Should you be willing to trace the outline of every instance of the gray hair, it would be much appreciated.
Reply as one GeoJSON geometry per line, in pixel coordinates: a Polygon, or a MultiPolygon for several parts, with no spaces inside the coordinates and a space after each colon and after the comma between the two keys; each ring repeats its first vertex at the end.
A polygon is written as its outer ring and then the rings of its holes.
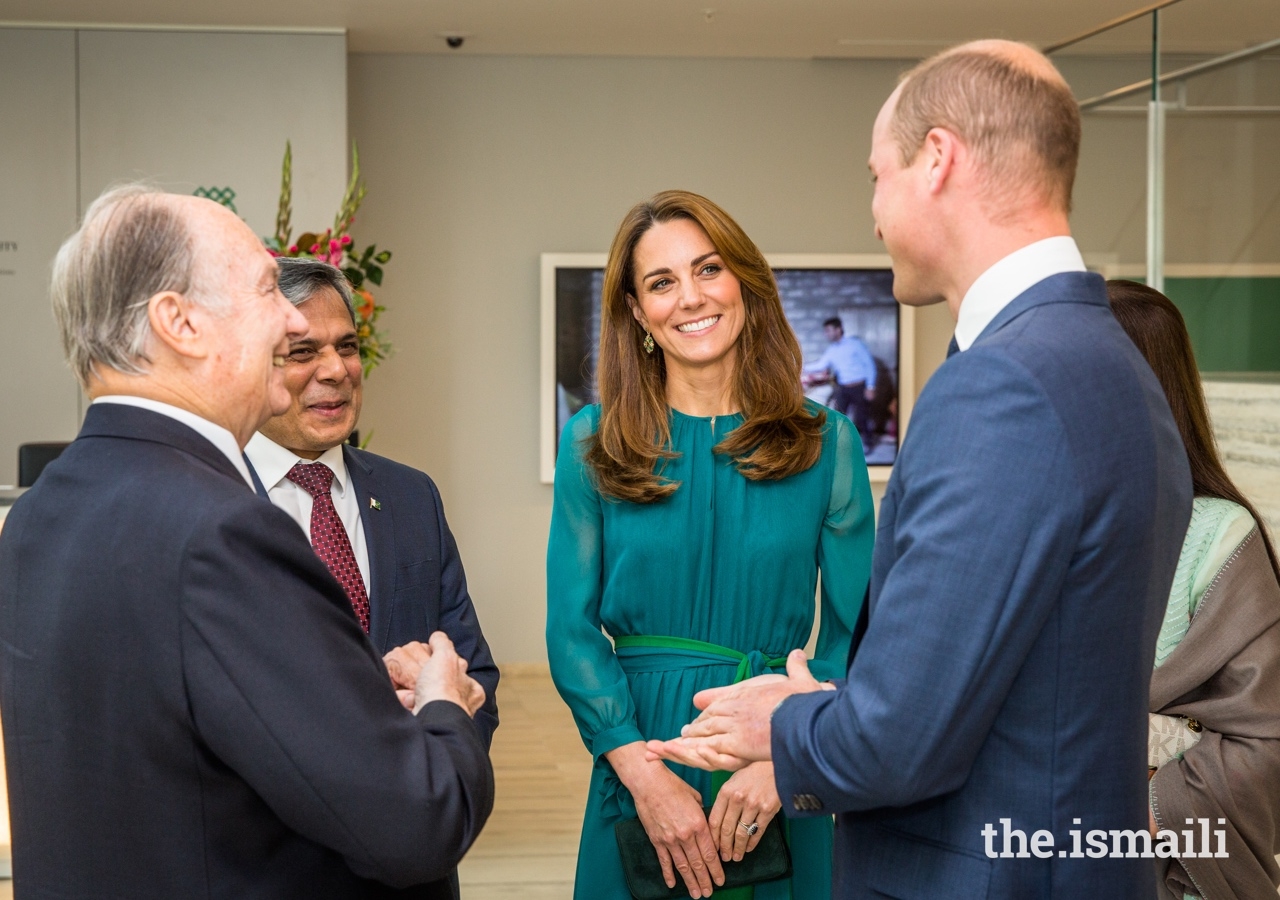
{"type": "Polygon", "coordinates": [[[340,296],[354,324],[356,323],[352,288],[345,274],[339,269],[323,261],[304,257],[281,257],[276,260],[279,266],[278,285],[285,298],[296,307],[309,300],[319,291],[326,287],[332,288],[340,296]]]}
{"type": "Polygon", "coordinates": [[[53,264],[51,299],[66,358],[81,386],[87,389],[95,365],[104,365],[126,374],[146,374],[146,349],[151,333],[148,316],[148,300],[157,293],[175,291],[198,301],[195,242],[186,219],[162,191],[142,184],[128,184],[108,190],[90,205],[81,227],[62,244],[53,264]]]}

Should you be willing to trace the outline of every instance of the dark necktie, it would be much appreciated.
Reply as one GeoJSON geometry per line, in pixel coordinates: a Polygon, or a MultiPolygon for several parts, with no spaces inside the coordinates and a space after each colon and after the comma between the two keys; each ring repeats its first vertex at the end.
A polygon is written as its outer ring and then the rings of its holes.
{"type": "Polygon", "coordinates": [[[958,343],[954,335],[948,346],[947,355],[948,358],[960,351],[959,350],[958,343]]]}
{"type": "Polygon", "coordinates": [[[349,537],[333,503],[331,489],[334,478],[334,472],[322,463],[305,464],[297,463],[287,474],[287,478],[297,484],[313,498],[310,526],[311,542],[316,553],[339,583],[343,586],[362,628],[368,633],[370,605],[365,587],[349,537]]]}

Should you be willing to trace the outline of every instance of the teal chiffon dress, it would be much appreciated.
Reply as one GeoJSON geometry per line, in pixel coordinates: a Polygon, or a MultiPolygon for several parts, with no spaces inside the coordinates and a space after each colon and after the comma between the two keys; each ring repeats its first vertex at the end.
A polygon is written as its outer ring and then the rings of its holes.
{"type": "MultiPolygon", "coordinates": [[[[697,691],[768,671],[766,664],[807,643],[813,627],[817,586],[821,571],[821,624],[811,670],[819,680],[843,677],[852,632],[868,582],[874,530],[872,500],[861,443],[850,421],[827,409],[821,459],[808,470],[779,481],[749,481],[712,448],[743,421],[740,415],[700,418],[671,411],[671,449],[680,455],[667,463],[663,474],[681,486],[667,499],[646,505],[602,497],[584,460],[585,442],[597,428],[599,408],[591,405],[572,418],[563,431],[557,464],[548,556],[547,642],[552,676],[595,760],[580,841],[575,890],[577,900],[629,900],[613,829],[619,818],[637,816],[633,799],[604,758],[605,752],[638,740],[672,738],[698,714],[691,700],[697,691]],[[717,645],[725,651],[614,645],[607,635],[643,645],[649,637],[677,638],[717,645]]],[[[781,812],[769,826],[787,828],[795,873],[792,878],[755,887],[754,900],[828,900],[831,890],[831,818],[786,820],[781,812]]],[[[713,798],[707,772],[672,764],[673,770],[700,793],[708,808],[713,798]]]]}

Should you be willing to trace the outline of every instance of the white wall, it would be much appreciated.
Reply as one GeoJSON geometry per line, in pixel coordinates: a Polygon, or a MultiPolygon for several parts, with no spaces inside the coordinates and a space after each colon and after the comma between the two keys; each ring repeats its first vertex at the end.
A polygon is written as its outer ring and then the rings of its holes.
{"type": "Polygon", "coordinates": [[[0,119],[6,126],[0,129],[0,429],[0,484],[15,484],[17,445],[22,442],[70,439],[76,430],[79,391],[62,360],[61,348],[48,303],[49,265],[62,239],[75,227],[77,214],[76,177],[76,94],[74,33],[69,31],[0,31],[0,119]]]}
{"type": "Polygon", "coordinates": [[[79,35],[80,63],[81,205],[83,209],[108,185],[123,179],[144,178],[175,192],[189,193],[197,187],[233,187],[238,211],[258,234],[271,235],[274,231],[285,140],[293,141],[293,221],[321,231],[332,223],[347,177],[346,41],[343,35],[127,31],[82,31],[79,35]]]}
{"type": "Polygon", "coordinates": [[[0,245],[16,241],[19,252],[0,250],[0,275],[0,385],[0,483],[14,483],[18,443],[72,439],[79,426],[81,395],[64,364],[48,301],[49,266],[59,244],[76,226],[79,215],[104,188],[116,182],[140,178],[186,194],[198,186],[234,188],[237,209],[258,234],[273,234],[285,140],[294,143],[294,223],[322,230],[331,223],[346,181],[346,48],[342,34],[263,34],[200,32],[0,29],[0,112],[6,125],[0,135],[0,245]]]}

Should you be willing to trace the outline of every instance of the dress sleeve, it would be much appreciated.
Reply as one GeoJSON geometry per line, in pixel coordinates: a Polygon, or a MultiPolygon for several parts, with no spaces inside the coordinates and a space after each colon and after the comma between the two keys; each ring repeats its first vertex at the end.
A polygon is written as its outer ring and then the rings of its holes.
{"type": "Polygon", "coordinates": [[[563,431],[556,466],[554,495],[547,560],[547,645],[552,679],[572,713],[586,747],[596,759],[614,748],[642,739],[627,680],[602,629],[600,612],[603,584],[603,499],[593,485],[591,474],[583,458],[584,442],[595,430],[595,408],[587,408],[572,418],[563,431]]]}
{"type": "Polygon", "coordinates": [[[818,560],[821,577],[821,625],[811,671],[820,680],[844,678],[853,628],[864,603],[869,578],[874,534],[874,517],[871,491],[860,439],[848,419],[828,413],[834,421],[835,438],[831,449],[835,455],[829,504],[819,539],[818,560]]]}

